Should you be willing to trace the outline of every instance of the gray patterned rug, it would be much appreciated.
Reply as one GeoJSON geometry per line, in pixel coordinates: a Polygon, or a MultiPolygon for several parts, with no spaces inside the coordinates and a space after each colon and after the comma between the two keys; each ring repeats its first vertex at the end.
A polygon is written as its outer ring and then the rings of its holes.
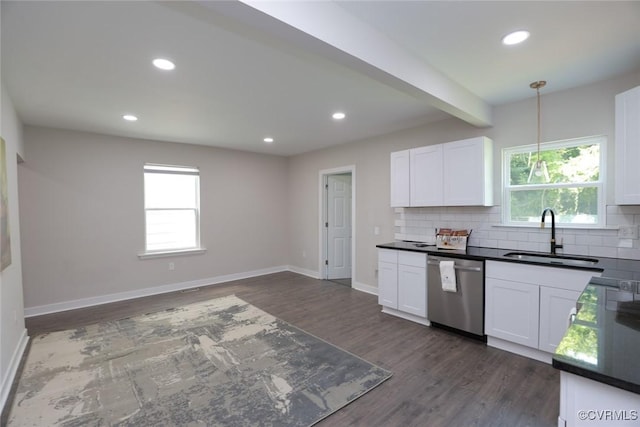
{"type": "Polygon", "coordinates": [[[391,373],[304,332],[232,295],[170,310],[34,337],[20,380],[9,417],[9,426],[311,426],[390,378],[391,373]]]}

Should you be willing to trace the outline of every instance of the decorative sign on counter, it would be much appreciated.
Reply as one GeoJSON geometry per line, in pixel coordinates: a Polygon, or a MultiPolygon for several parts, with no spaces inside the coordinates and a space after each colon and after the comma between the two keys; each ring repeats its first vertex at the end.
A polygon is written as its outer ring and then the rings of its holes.
{"type": "Polygon", "coordinates": [[[438,230],[436,237],[436,245],[438,249],[466,250],[469,236],[471,234],[471,230],[454,230],[447,228],[442,228],[438,230]]]}

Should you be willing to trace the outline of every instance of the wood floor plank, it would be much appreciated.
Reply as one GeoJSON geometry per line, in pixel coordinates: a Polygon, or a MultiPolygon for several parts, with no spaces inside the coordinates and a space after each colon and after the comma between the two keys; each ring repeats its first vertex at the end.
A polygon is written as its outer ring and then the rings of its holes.
{"type": "Polygon", "coordinates": [[[194,292],[177,292],[30,318],[26,322],[30,336],[102,321],[127,317],[232,294],[312,334],[393,372],[392,378],[346,407],[317,424],[322,427],[365,426],[430,426],[556,426],[559,403],[559,372],[548,365],[486,346],[482,343],[445,330],[427,327],[381,313],[376,297],[333,282],[317,280],[289,272],[285,272],[204,287],[194,292]]]}

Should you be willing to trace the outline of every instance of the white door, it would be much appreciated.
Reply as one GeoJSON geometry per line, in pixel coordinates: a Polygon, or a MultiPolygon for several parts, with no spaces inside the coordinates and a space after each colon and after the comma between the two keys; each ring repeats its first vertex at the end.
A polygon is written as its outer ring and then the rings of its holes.
{"type": "Polygon", "coordinates": [[[351,237],[352,233],[351,216],[351,174],[340,174],[338,175],[329,175],[327,183],[328,187],[327,214],[327,238],[328,242],[327,249],[327,279],[342,279],[351,277],[351,237]]]}
{"type": "Polygon", "coordinates": [[[404,150],[397,152],[392,152],[390,156],[390,207],[405,207],[410,206],[410,150],[404,150]]]}
{"type": "Polygon", "coordinates": [[[576,302],[580,296],[581,292],[562,289],[557,289],[544,286],[540,286],[540,293],[539,349],[553,354],[563,337],[569,325],[569,313],[571,309],[576,307],[576,302]]]}
{"type": "Polygon", "coordinates": [[[539,325],[539,286],[526,283],[505,281],[491,277],[487,277],[485,285],[485,333],[489,336],[500,338],[505,340],[538,349],[539,325]]]}
{"type": "Polygon", "coordinates": [[[438,144],[429,146],[421,147],[410,150],[410,202],[411,206],[443,206],[443,144],[438,144]]]}
{"type": "Polygon", "coordinates": [[[398,310],[422,317],[426,317],[427,300],[426,289],[427,284],[426,277],[426,269],[422,267],[403,265],[398,265],[398,310]]]}

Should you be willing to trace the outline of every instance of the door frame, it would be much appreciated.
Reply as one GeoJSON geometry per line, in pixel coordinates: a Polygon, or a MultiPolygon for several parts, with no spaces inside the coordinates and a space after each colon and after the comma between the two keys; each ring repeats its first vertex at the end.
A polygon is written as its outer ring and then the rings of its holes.
{"type": "Polygon", "coordinates": [[[356,165],[349,165],[335,168],[319,170],[319,209],[318,223],[319,231],[319,251],[318,270],[320,279],[327,280],[328,276],[328,270],[325,264],[328,255],[327,238],[327,229],[324,225],[326,221],[327,205],[327,195],[325,183],[329,175],[345,174],[350,173],[352,190],[351,199],[351,225],[352,229],[351,250],[351,272],[352,288],[355,282],[356,262],[355,256],[356,238],[356,165]]]}

